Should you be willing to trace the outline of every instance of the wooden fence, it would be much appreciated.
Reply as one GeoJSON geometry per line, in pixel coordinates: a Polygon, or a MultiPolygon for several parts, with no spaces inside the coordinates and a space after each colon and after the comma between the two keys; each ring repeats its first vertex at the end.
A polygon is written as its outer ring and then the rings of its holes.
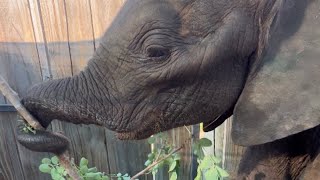
{"type": "MultiPolygon", "coordinates": [[[[0,73],[19,94],[23,96],[28,88],[34,84],[53,78],[59,78],[74,75],[83,69],[98,44],[98,40],[110,24],[125,0],[0,0],[0,73]]],[[[76,161],[81,157],[87,157],[92,165],[97,166],[97,168],[108,173],[126,172],[132,175],[143,169],[146,156],[151,149],[145,141],[120,141],[115,138],[113,133],[101,127],[69,124],[61,122],[54,122],[52,126],[53,131],[61,131],[71,139],[71,152],[76,161]]],[[[16,112],[0,112],[0,180],[38,180],[49,179],[49,175],[39,173],[38,166],[42,158],[50,155],[47,153],[38,153],[32,152],[17,144],[14,133],[16,122],[16,112]]],[[[232,145],[229,134],[231,121],[229,121],[213,132],[200,135],[208,137],[213,140],[215,145],[208,149],[207,153],[214,153],[223,159],[222,165],[230,172],[236,169],[242,149],[232,145]]],[[[191,144],[182,151],[183,159],[181,170],[181,180],[192,179],[196,172],[196,162],[192,154],[191,144]]],[[[177,145],[184,143],[188,137],[188,133],[183,127],[168,132],[173,142],[177,145]]],[[[199,136],[198,126],[190,127],[195,136],[199,136]]],[[[167,173],[163,172],[155,179],[168,179],[167,173]]],[[[0,95],[0,104],[8,104],[5,98],[0,95]]],[[[152,179],[151,175],[140,178],[143,179],[152,179]]]]}

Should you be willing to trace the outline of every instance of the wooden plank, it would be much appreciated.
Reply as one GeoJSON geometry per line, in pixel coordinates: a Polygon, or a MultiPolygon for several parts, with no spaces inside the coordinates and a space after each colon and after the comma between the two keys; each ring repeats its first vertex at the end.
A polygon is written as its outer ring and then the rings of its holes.
{"type": "MultiPolygon", "coordinates": [[[[103,35],[107,28],[108,28],[126,0],[104,0],[102,1],[90,0],[91,9],[92,17],[92,25],[95,39],[98,40],[103,35]]],[[[99,45],[95,42],[95,46],[99,45]]]]}
{"type": "Polygon", "coordinates": [[[30,13],[32,21],[36,45],[38,52],[39,61],[41,69],[42,79],[44,81],[45,81],[52,78],[52,74],[50,66],[51,66],[50,61],[48,56],[49,56],[47,44],[45,35],[43,31],[43,21],[42,17],[40,13],[39,4],[37,0],[31,0],[27,1],[29,2],[30,13]]]}
{"type": "MultiPolygon", "coordinates": [[[[166,133],[169,137],[169,142],[173,144],[174,147],[179,147],[184,144],[185,148],[181,151],[179,151],[180,156],[181,154],[181,159],[179,171],[179,179],[183,180],[190,179],[195,176],[197,165],[195,157],[193,156],[192,145],[192,141],[189,137],[193,136],[197,139],[198,136],[199,138],[199,128],[196,124],[195,126],[182,127],[171,130],[163,133],[166,133]]],[[[158,173],[155,178],[156,180],[169,179],[168,169],[163,169],[158,172],[158,173]]],[[[160,141],[159,144],[160,146],[160,141]]]]}
{"type": "MultiPolygon", "coordinates": [[[[86,66],[89,59],[92,55],[94,51],[94,42],[93,44],[94,36],[93,27],[91,26],[92,22],[90,4],[90,0],[79,0],[75,1],[65,1],[66,14],[69,39],[70,56],[72,63],[73,74],[78,74],[86,66]],[[78,43],[71,43],[76,42],[78,43]],[[81,41],[81,43],[78,42],[81,41]]],[[[102,9],[99,10],[102,11],[102,9]]]]}
{"type": "Polygon", "coordinates": [[[193,128],[192,126],[187,126],[189,127],[182,127],[175,129],[171,131],[171,135],[172,141],[175,147],[178,147],[184,144],[185,146],[185,148],[180,152],[181,156],[181,162],[179,171],[180,179],[190,179],[191,176],[192,178],[192,170],[191,172],[192,164],[192,153],[193,155],[192,148],[192,143],[190,137],[192,136],[193,128]]]}
{"type": "MultiPolygon", "coordinates": [[[[148,145],[144,140],[138,141],[121,141],[117,139],[116,138],[113,132],[107,131],[106,129],[105,134],[107,140],[106,142],[106,146],[108,150],[109,155],[110,173],[115,173],[119,172],[123,173],[127,173],[131,175],[134,175],[145,168],[144,163],[147,159],[147,155],[150,151],[150,147],[148,145]]],[[[152,179],[151,175],[147,176],[138,179],[152,179]]]]}
{"type": "MultiPolygon", "coordinates": [[[[43,39],[41,39],[41,33],[36,33],[38,40],[44,40],[45,47],[42,51],[44,50],[48,59],[48,60],[53,78],[60,78],[70,76],[73,74],[72,69],[72,63],[70,58],[69,43],[69,38],[67,20],[64,0],[46,1],[38,1],[34,0],[31,4],[37,5],[39,10],[39,21],[33,21],[36,23],[40,22],[42,30],[43,39]]],[[[35,24],[35,29],[39,28],[39,24],[35,24]]],[[[40,30],[35,31],[39,32],[40,30]]]]}
{"type": "Polygon", "coordinates": [[[245,148],[234,144],[231,137],[232,122],[232,118],[231,118],[227,121],[226,122],[225,127],[224,144],[225,142],[224,148],[225,146],[224,157],[224,167],[229,173],[231,177],[236,177],[236,176],[242,155],[244,154],[245,148]]]}
{"type": "Polygon", "coordinates": [[[20,156],[13,129],[15,129],[17,123],[13,120],[17,117],[15,113],[1,113],[0,116],[0,171],[0,179],[3,180],[8,180],[25,179],[21,162],[20,156]]]}
{"type": "Polygon", "coordinates": [[[222,159],[221,166],[224,169],[233,177],[235,176],[238,169],[238,166],[240,162],[242,155],[244,152],[244,148],[233,144],[231,136],[232,122],[232,118],[228,118],[222,125],[215,129],[214,133],[214,152],[215,156],[221,159],[222,159]]]}

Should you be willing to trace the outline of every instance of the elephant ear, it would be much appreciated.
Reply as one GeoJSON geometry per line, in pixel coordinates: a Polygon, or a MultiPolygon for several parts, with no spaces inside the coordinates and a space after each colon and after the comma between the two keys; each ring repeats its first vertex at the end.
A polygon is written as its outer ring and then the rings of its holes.
{"type": "Polygon", "coordinates": [[[277,18],[277,26],[270,36],[268,46],[264,51],[260,66],[256,69],[255,73],[249,74],[247,82],[234,110],[234,118],[232,130],[232,136],[235,143],[241,145],[247,146],[261,144],[271,142],[314,127],[320,125],[320,8],[320,0],[292,1],[285,1],[278,13],[277,18]]]}

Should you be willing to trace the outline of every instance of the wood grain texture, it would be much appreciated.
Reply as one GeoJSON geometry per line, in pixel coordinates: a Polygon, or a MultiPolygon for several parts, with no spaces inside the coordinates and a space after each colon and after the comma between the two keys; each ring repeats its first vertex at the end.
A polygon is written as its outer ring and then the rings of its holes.
{"type": "Polygon", "coordinates": [[[234,144],[231,137],[232,121],[232,117],[228,119],[222,124],[213,131],[205,133],[204,133],[203,137],[205,137],[209,139],[215,144],[211,147],[205,148],[205,154],[214,154],[214,155],[222,160],[220,166],[226,170],[230,175],[230,177],[235,177],[236,174],[238,170],[238,166],[245,149],[244,147],[238,146],[234,144]]]}
{"type": "Polygon", "coordinates": [[[13,131],[8,131],[8,129],[12,129],[16,126],[16,122],[12,120],[16,118],[16,114],[14,113],[1,113],[0,116],[0,138],[1,136],[0,143],[0,180],[6,180],[25,179],[25,178],[21,161],[20,154],[13,131]]]}
{"type": "MultiPolygon", "coordinates": [[[[194,178],[197,167],[197,163],[193,154],[192,147],[192,143],[191,136],[194,136],[196,140],[198,136],[199,138],[199,128],[196,124],[195,126],[182,127],[171,130],[168,131],[163,133],[168,134],[168,139],[171,144],[176,148],[180,147],[181,145],[185,145],[185,146],[182,150],[178,152],[181,156],[181,159],[179,173],[179,179],[182,180],[190,180],[194,178]]],[[[168,169],[164,169],[159,171],[155,178],[157,180],[169,179],[168,169]]],[[[158,142],[158,145],[155,145],[160,147],[161,143],[162,142],[158,142]]]]}
{"type": "Polygon", "coordinates": [[[68,0],[70,1],[65,1],[65,6],[67,23],[68,31],[68,36],[70,55],[70,59],[72,63],[72,70],[73,74],[78,74],[86,66],[89,59],[92,55],[94,51],[94,42],[93,44],[94,36],[93,27],[91,26],[92,22],[90,4],[89,0],[82,0],[72,1],[68,0]],[[71,43],[74,42],[79,42],[80,39],[81,43],[71,43]]]}
{"type": "MultiPolygon", "coordinates": [[[[49,63],[52,75],[55,78],[60,78],[69,76],[73,75],[72,62],[70,58],[69,43],[69,38],[68,29],[67,18],[64,0],[57,0],[55,1],[38,1],[32,4],[38,3],[39,18],[42,30],[44,44],[45,44],[46,48],[44,49],[49,63]]],[[[38,32],[37,35],[42,36],[38,32]]],[[[41,37],[38,38],[40,41],[41,37]]]]}
{"type": "MultiPolygon", "coordinates": [[[[94,35],[95,39],[100,39],[100,38],[104,33],[107,27],[109,27],[111,24],[116,15],[119,11],[126,0],[106,0],[100,1],[94,0],[90,0],[91,9],[92,17],[92,26],[94,31],[94,35]]],[[[95,42],[96,46],[99,44],[95,42]]]]}

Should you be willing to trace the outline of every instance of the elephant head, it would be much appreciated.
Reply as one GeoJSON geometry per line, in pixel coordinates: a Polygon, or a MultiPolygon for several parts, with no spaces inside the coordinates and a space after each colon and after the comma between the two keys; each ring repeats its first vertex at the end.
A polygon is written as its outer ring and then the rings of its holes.
{"type": "MultiPolygon", "coordinates": [[[[190,125],[204,122],[206,130],[212,130],[234,113],[233,137],[236,144],[251,145],[264,143],[279,139],[315,126],[320,123],[319,114],[320,100],[316,96],[320,89],[319,62],[311,58],[294,63],[289,59],[277,59],[269,55],[281,48],[280,42],[268,46],[269,37],[279,37],[278,29],[284,32],[282,17],[290,17],[287,12],[299,6],[303,17],[304,10],[309,2],[274,0],[160,0],[129,0],[124,6],[101,40],[100,45],[83,71],[74,77],[50,81],[34,86],[23,100],[23,104],[40,122],[46,128],[53,119],[79,124],[97,124],[115,131],[120,139],[142,139],[159,132],[185,125],[190,125]],[[286,64],[283,69],[277,69],[280,62],[286,64]],[[267,62],[266,57],[272,60],[267,62]]],[[[54,152],[59,147],[51,134],[43,136],[40,132],[41,138],[30,138],[25,134],[21,134],[17,137],[21,143],[36,151],[49,151],[42,146],[51,142],[54,152]],[[41,145],[35,147],[29,145],[36,143],[41,145]]],[[[302,23],[297,19],[297,24],[302,23]]]]}

